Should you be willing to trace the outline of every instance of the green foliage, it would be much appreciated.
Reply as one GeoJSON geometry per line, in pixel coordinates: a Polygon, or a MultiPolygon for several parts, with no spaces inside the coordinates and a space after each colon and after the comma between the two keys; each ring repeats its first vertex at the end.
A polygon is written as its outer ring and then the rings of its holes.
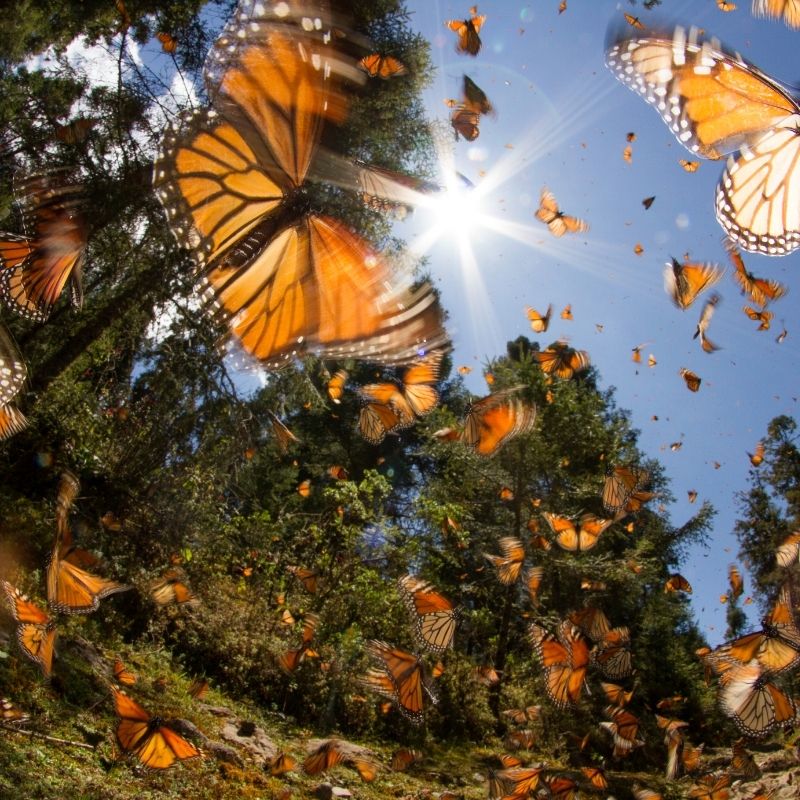
{"type": "Polygon", "coordinates": [[[800,588],[796,570],[787,571],[779,567],[775,559],[775,551],[788,535],[800,527],[800,454],[796,421],[786,415],[777,417],[770,422],[764,442],[765,454],[761,466],[750,468],[750,489],[738,495],[741,516],[734,529],[740,544],[740,555],[745,561],[755,584],[753,594],[764,612],[771,605],[779,586],[787,577],[792,580],[796,589],[800,588]]]}

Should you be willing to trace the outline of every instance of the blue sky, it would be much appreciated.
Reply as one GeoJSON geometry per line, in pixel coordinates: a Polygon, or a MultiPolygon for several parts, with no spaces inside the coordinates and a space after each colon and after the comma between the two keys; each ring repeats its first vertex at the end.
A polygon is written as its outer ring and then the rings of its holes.
{"type": "MultiPolygon", "coordinates": [[[[728,264],[713,206],[714,190],[725,162],[702,161],[697,173],[686,174],[677,160],[692,157],[674,138],[655,110],[616,80],[603,64],[607,25],[627,11],[669,32],[676,23],[698,26],[785,83],[797,78],[796,53],[800,35],[775,22],[753,18],[746,0],[733,13],[721,13],[713,0],[686,2],[667,0],[656,10],[601,0],[569,0],[566,13],[558,15],[558,0],[479,3],[478,12],[487,16],[481,35],[484,47],[477,59],[454,52],[455,35],[443,23],[467,17],[470,4],[409,0],[412,27],[431,41],[436,74],[425,99],[429,115],[447,127],[446,97],[458,97],[465,72],[488,93],[498,117],[483,117],[477,141],[455,143],[455,167],[478,185],[482,210],[513,228],[516,239],[484,226],[468,225],[470,248],[458,247],[453,237],[444,236],[428,251],[429,265],[450,315],[457,363],[474,367],[466,383],[477,395],[487,392],[480,365],[505,351],[505,342],[523,333],[537,339],[527,323],[525,307],[555,307],[550,330],[537,338],[544,345],[564,335],[579,349],[588,350],[605,386],[615,386],[618,405],[631,410],[634,425],[641,431],[640,446],[665,465],[677,500],[669,509],[674,525],[681,525],[706,498],[718,509],[710,547],[693,551],[684,571],[694,588],[693,605],[706,635],[715,643],[725,635],[725,609],[718,599],[727,589],[727,566],[736,559],[737,544],[732,532],[736,514],[735,492],[747,488],[748,456],[776,414],[797,414],[800,330],[794,330],[794,310],[800,296],[800,253],[777,259],[745,254],[750,271],[786,283],[790,293],[772,305],[775,316],[770,331],[756,332],[757,324],[746,318],[730,266],[718,289],[722,297],[708,334],[723,349],[707,355],[692,338],[703,300],[683,312],[674,307],[663,290],[663,269],[670,256],[728,264]],[[591,223],[589,232],[555,240],[533,216],[544,184],[554,192],[562,209],[591,223]],[[658,363],[652,368],[631,362],[631,348],[645,341],[658,363]],[[690,394],[678,372],[686,366],[704,379],[699,393],[690,394]],[[636,132],[631,165],[622,160],[628,131],[636,132]],[[558,313],[569,302],[575,321],[561,321],[558,313]],[[688,504],[687,490],[698,490],[697,506],[688,504]],[[640,201],[654,194],[657,198],[647,212],[640,201]],[[788,335],[782,344],[775,342],[785,323],[788,335]],[[645,249],[639,257],[632,251],[637,242],[645,249]],[[679,440],[683,447],[673,452],[668,445],[679,440]]],[[[421,210],[396,230],[412,243],[423,235],[432,220],[421,210]]]]}

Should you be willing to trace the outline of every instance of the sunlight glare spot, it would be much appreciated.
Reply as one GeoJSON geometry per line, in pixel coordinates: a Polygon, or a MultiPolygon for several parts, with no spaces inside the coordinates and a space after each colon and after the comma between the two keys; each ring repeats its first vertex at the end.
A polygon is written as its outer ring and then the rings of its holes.
{"type": "Polygon", "coordinates": [[[480,199],[475,191],[459,186],[450,186],[437,198],[433,209],[436,219],[436,225],[445,233],[458,237],[482,224],[483,214],[480,207],[480,199]]]}

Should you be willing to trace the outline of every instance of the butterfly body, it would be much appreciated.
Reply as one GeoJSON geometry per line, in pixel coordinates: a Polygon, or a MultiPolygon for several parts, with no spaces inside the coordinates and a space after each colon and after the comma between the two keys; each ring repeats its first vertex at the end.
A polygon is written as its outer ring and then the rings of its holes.
{"type": "Polygon", "coordinates": [[[112,694],[119,721],[116,732],[118,741],[123,751],[135,754],[146,769],[164,769],[170,767],[178,761],[200,757],[202,753],[193,745],[168,727],[160,717],[152,716],[125,693],[112,688],[112,694]]]}
{"type": "Polygon", "coordinates": [[[552,235],[560,237],[568,232],[573,233],[584,232],[589,229],[588,223],[575,217],[569,216],[560,210],[556,198],[547,187],[542,187],[539,207],[535,213],[535,217],[546,224],[552,235]]]}
{"type": "Polygon", "coordinates": [[[462,20],[450,20],[445,23],[448,28],[456,33],[458,37],[456,48],[457,52],[465,53],[476,57],[482,46],[481,38],[478,34],[486,18],[486,15],[478,15],[474,14],[471,18],[462,20]]]}

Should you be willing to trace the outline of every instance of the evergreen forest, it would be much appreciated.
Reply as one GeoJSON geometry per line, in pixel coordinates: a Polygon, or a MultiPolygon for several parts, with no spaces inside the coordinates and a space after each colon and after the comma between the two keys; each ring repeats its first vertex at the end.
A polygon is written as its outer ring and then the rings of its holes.
{"type": "MultiPolygon", "coordinates": [[[[732,554],[725,644],[710,648],[694,618],[682,566],[712,536],[716,509],[706,500],[678,525],[669,516],[672,491],[662,463],[638,446],[639,433],[585,353],[527,329],[485,362],[486,396],[472,396],[447,347],[445,309],[421,262],[395,287],[410,313],[376,312],[379,337],[367,347],[362,334],[327,335],[323,318],[304,349],[274,348],[262,357],[230,304],[239,263],[294,230],[300,249],[334,273],[340,251],[378,254],[381,265],[403,261],[391,218],[433,183],[436,133],[426,122],[421,96],[432,69],[429,44],[413,31],[402,0],[332,0],[331,4],[181,0],[27,0],[7,10],[0,34],[0,398],[0,581],[0,796],[23,798],[327,798],[324,782],[360,798],[756,798],[765,753],[796,772],[800,572],[800,433],[792,417],[774,418],[737,500],[739,554],[732,554]],[[278,156],[229,197],[245,196],[254,182],[269,182],[278,206],[216,261],[217,235],[188,229],[205,223],[179,173],[224,185],[214,167],[197,167],[209,138],[219,149],[232,128],[246,131],[230,148],[257,147],[237,93],[273,92],[264,115],[278,120],[263,141],[314,162],[293,172],[278,156]],[[69,258],[40,244],[49,236],[77,254],[54,294],[26,283],[37,259],[69,258]],[[251,91],[236,82],[261,47],[266,70],[295,75],[289,100],[256,70],[251,91]],[[333,87],[317,110],[313,56],[333,47],[333,87]],[[70,46],[75,41],[104,51],[117,72],[100,80],[70,46]],[[406,69],[402,78],[370,78],[364,56],[388,53],[406,69]],[[157,42],[163,51],[157,67],[130,56],[131,47],[157,42]],[[285,143],[308,116],[312,145],[285,143]],[[306,14],[320,14],[327,38],[303,27],[306,14]],[[764,624],[754,630],[743,610],[751,596],[764,624]],[[242,8],[267,20],[254,34],[242,8]],[[430,335],[413,339],[409,319],[430,335]]],[[[269,292],[297,260],[290,244],[278,259],[269,292]]]]}

